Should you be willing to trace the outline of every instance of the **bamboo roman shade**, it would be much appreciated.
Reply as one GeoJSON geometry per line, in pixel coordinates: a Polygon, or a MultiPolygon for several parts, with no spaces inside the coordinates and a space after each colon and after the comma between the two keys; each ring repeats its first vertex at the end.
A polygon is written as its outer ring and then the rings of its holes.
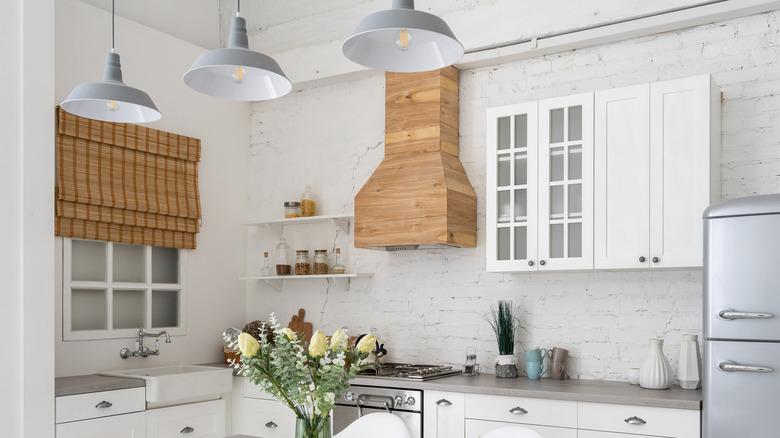
{"type": "Polygon", "coordinates": [[[105,122],[75,116],[58,108],[56,146],[56,235],[68,237],[186,249],[196,249],[196,234],[199,230],[201,213],[199,196],[198,169],[200,158],[200,140],[136,125],[105,122]]]}

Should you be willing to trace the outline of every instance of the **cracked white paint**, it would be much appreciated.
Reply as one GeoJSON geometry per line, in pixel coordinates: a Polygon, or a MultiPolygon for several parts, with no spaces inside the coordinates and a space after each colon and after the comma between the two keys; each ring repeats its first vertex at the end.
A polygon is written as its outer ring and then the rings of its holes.
{"type": "MultiPolygon", "coordinates": [[[[573,93],[709,73],[724,93],[722,138],[723,194],[729,198],[780,190],[780,24],[777,12],[492,67],[461,72],[460,114],[461,158],[478,196],[478,248],[390,253],[349,249],[351,236],[337,235],[329,224],[287,230],[288,237],[298,246],[311,248],[341,246],[352,270],[376,273],[372,279],[352,280],[350,290],[341,279],[330,285],[320,281],[287,282],[281,291],[256,282],[248,285],[248,317],[259,318],[274,310],[285,318],[300,307],[307,308],[316,328],[328,331],[345,325],[355,334],[374,329],[389,349],[390,359],[420,362],[463,363],[466,346],[476,346],[482,369],[491,372],[496,353],[495,340],[483,316],[498,299],[513,299],[522,307],[521,319],[528,329],[520,335],[526,347],[559,345],[571,351],[570,375],[581,378],[623,380],[627,368],[641,365],[649,337],[665,338],[667,353],[675,364],[682,333],[701,333],[702,282],[700,270],[510,274],[484,272],[485,108],[573,93]]],[[[315,187],[324,214],[351,212],[353,197],[381,160],[384,107],[383,75],[376,74],[358,79],[304,90],[278,101],[254,104],[250,172],[247,196],[250,219],[279,217],[283,200],[296,199],[307,183],[315,187]]],[[[260,267],[260,254],[277,242],[267,233],[253,231],[248,234],[248,267],[260,267]]]]}

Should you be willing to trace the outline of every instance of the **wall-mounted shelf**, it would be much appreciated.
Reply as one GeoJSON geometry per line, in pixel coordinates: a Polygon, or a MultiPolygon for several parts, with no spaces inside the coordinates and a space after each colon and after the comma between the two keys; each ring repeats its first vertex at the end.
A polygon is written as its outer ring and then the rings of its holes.
{"type": "Polygon", "coordinates": [[[290,225],[302,225],[329,222],[333,223],[348,233],[349,231],[350,224],[355,217],[352,215],[338,214],[336,215],[324,215],[308,217],[303,217],[265,221],[246,223],[242,225],[247,226],[257,227],[261,226],[268,227],[277,234],[281,234],[284,227],[290,225]]]}
{"type": "Polygon", "coordinates": [[[256,276],[240,277],[239,279],[243,281],[263,281],[273,286],[279,285],[286,280],[308,280],[323,279],[329,282],[335,279],[346,279],[349,285],[352,279],[361,278],[368,278],[374,275],[371,273],[346,273],[344,274],[330,274],[308,275],[267,276],[256,276]]]}

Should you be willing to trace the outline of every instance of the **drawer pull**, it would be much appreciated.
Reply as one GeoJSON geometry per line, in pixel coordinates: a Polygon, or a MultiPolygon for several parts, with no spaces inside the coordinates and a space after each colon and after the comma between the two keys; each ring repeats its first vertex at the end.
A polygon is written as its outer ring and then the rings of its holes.
{"type": "Polygon", "coordinates": [[[646,424],[646,421],[639,417],[633,416],[632,417],[626,418],[624,422],[631,425],[642,425],[646,424]]]}
{"type": "Polygon", "coordinates": [[[749,319],[767,319],[775,317],[772,313],[752,312],[744,312],[736,311],[732,309],[723,309],[718,314],[718,318],[726,320],[749,319]]]}
{"type": "Polygon", "coordinates": [[[512,414],[519,415],[527,414],[528,412],[527,410],[521,407],[515,407],[511,409],[508,411],[512,414]]]}
{"type": "Polygon", "coordinates": [[[749,372],[766,373],[775,371],[772,368],[763,366],[748,365],[744,365],[736,363],[732,361],[723,361],[718,366],[722,371],[729,372],[749,372]]]}
{"type": "Polygon", "coordinates": [[[436,404],[443,407],[446,406],[451,406],[452,404],[449,400],[445,399],[441,399],[437,401],[436,400],[436,404]]]}
{"type": "Polygon", "coordinates": [[[270,421],[266,423],[265,422],[265,427],[270,429],[274,429],[278,428],[278,426],[275,422],[271,421],[270,421]]]}
{"type": "Polygon", "coordinates": [[[189,434],[194,432],[195,430],[195,429],[189,426],[185,426],[180,432],[180,434],[189,434]]]}
{"type": "Polygon", "coordinates": [[[109,402],[104,400],[99,403],[95,405],[95,407],[100,409],[104,409],[112,407],[112,403],[109,402]]]}

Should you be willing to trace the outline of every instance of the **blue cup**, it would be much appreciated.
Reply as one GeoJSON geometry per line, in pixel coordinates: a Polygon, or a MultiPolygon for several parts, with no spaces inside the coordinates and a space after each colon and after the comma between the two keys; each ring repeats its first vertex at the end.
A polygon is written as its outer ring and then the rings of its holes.
{"type": "Polygon", "coordinates": [[[548,356],[548,350],[541,348],[537,348],[530,350],[525,353],[527,362],[535,362],[542,363],[543,359],[548,356]]]}
{"type": "Polygon", "coordinates": [[[541,361],[535,362],[529,360],[526,364],[527,377],[532,380],[536,380],[540,379],[545,370],[543,366],[541,361]]]}

